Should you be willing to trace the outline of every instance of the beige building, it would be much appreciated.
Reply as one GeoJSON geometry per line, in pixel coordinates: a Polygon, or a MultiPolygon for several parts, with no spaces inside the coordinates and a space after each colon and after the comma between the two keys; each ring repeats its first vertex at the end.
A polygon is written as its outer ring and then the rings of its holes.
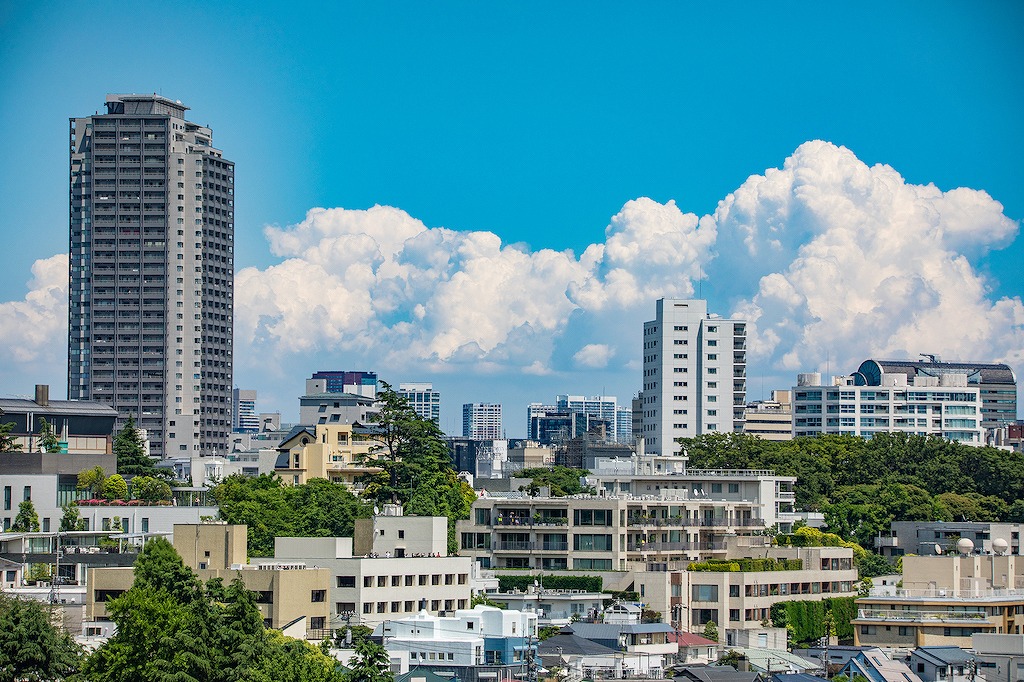
{"type": "Polygon", "coordinates": [[[752,402],[748,404],[744,412],[743,433],[756,436],[765,440],[778,441],[792,440],[792,413],[791,390],[773,390],[770,400],[752,402]]]}
{"type": "MultiPolygon", "coordinates": [[[[250,565],[247,561],[247,526],[218,523],[175,524],[174,545],[186,565],[194,569],[202,582],[215,578],[221,578],[227,583],[240,576],[247,589],[257,593],[258,606],[268,627],[281,629],[305,618],[305,632],[315,634],[326,628],[330,617],[329,605],[327,600],[329,573],[325,568],[309,568],[302,562],[269,561],[250,565]]],[[[134,580],[133,568],[90,568],[85,613],[85,621],[109,622],[105,603],[130,589],[134,580]]]]}
{"type": "Polygon", "coordinates": [[[275,562],[297,562],[326,569],[330,575],[331,628],[340,628],[348,624],[373,625],[427,611],[433,614],[450,614],[456,610],[470,608],[473,561],[470,557],[447,556],[447,519],[443,517],[408,517],[399,515],[401,510],[388,506],[384,512],[392,514],[357,520],[354,557],[352,538],[275,538],[275,562]]]}
{"type": "Polygon", "coordinates": [[[818,601],[829,597],[850,597],[856,594],[857,571],[854,567],[852,549],[836,547],[768,547],[766,538],[733,538],[728,544],[728,555],[737,570],[693,570],[637,572],[634,576],[634,589],[650,608],[663,614],[663,619],[683,631],[700,632],[707,622],[716,622],[726,645],[741,646],[751,640],[744,631],[763,630],[766,642],[775,635],[761,623],[769,618],[772,605],[781,601],[796,600],[818,601]],[[761,559],[775,559],[773,570],[757,570],[761,559]]]}
{"type": "Polygon", "coordinates": [[[857,600],[858,612],[855,624],[855,644],[891,647],[911,647],[940,645],[969,647],[974,634],[1022,634],[1024,616],[1024,562],[1017,562],[1018,556],[1006,554],[975,555],[969,553],[937,556],[903,556],[903,587],[884,586],[873,589],[870,594],[857,600]]]}
{"type": "Polygon", "coordinates": [[[784,514],[792,511],[794,477],[776,476],[770,471],[692,470],[679,474],[595,477],[591,482],[598,494],[567,497],[529,497],[519,492],[491,493],[474,501],[470,519],[457,523],[461,553],[483,562],[485,568],[600,571],[626,571],[658,564],[670,569],[701,558],[726,556],[726,537],[749,536],[777,523],[786,531],[784,514]]]}
{"type": "Polygon", "coordinates": [[[374,447],[380,445],[373,436],[374,432],[372,428],[350,423],[329,423],[295,428],[278,447],[279,456],[274,470],[286,484],[302,485],[314,478],[322,478],[346,485],[351,488],[355,487],[355,479],[364,474],[381,472],[380,468],[364,465],[360,459],[370,454],[374,447]]]}

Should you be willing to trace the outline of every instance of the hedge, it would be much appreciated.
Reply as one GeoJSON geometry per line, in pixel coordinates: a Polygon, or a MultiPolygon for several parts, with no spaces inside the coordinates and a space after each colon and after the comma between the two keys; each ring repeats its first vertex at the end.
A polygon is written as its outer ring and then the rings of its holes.
{"type": "Polygon", "coordinates": [[[802,570],[804,562],[800,559],[774,559],[770,558],[758,559],[747,559],[719,560],[708,560],[689,563],[688,571],[711,572],[748,572],[769,571],[802,570]]]}
{"type": "Polygon", "coordinates": [[[826,615],[830,610],[836,630],[837,637],[842,641],[853,639],[854,631],[851,621],[856,615],[855,597],[837,597],[814,601],[805,600],[778,602],[771,607],[771,619],[774,627],[783,627],[792,626],[794,643],[812,642],[825,635],[825,623],[826,615]]]}
{"type": "Polygon", "coordinates": [[[581,590],[589,592],[602,592],[603,580],[600,576],[546,575],[499,575],[499,592],[506,592],[517,590],[525,592],[529,588],[533,586],[535,580],[544,588],[554,590],[581,590]]]}

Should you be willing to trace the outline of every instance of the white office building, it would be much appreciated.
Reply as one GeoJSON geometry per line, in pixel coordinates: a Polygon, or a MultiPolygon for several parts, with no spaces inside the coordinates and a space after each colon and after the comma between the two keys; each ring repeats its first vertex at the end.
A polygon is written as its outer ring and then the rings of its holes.
{"type": "Polygon", "coordinates": [[[432,383],[428,382],[410,382],[408,383],[400,383],[396,393],[405,398],[413,409],[421,418],[433,421],[436,425],[440,425],[440,412],[441,396],[440,392],[434,390],[432,383]]]}
{"type": "Polygon", "coordinates": [[[659,299],[656,304],[656,318],[644,323],[643,344],[643,376],[641,432],[633,435],[643,437],[647,454],[674,455],[679,450],[675,439],[713,432],[737,432],[742,430],[746,395],[746,321],[721,318],[707,312],[707,301],[701,300],[659,299]]]}
{"type": "Polygon", "coordinates": [[[902,432],[925,436],[936,435],[957,442],[980,445],[984,444],[980,389],[977,385],[968,385],[967,375],[950,373],[937,377],[909,377],[905,374],[886,374],[884,386],[857,386],[852,376],[834,377],[830,385],[822,385],[820,373],[798,374],[798,384],[793,390],[793,435],[797,437],[826,433],[852,435],[868,438],[879,432],[902,432]]]}
{"type": "Polygon", "coordinates": [[[502,414],[502,404],[480,403],[468,403],[463,405],[463,437],[481,440],[499,440],[503,438],[502,414]]]}

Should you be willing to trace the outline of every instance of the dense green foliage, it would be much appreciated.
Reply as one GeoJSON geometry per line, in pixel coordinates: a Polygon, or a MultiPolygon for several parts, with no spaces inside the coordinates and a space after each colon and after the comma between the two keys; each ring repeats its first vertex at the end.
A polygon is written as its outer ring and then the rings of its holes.
{"type": "Polygon", "coordinates": [[[62,507],[63,513],[59,529],[60,532],[79,531],[85,530],[87,525],[85,519],[82,520],[77,503],[71,502],[62,507]]]}
{"type": "Polygon", "coordinates": [[[364,485],[363,498],[376,504],[398,503],[403,506],[406,514],[424,516],[444,516],[448,518],[449,552],[457,552],[458,546],[455,536],[455,521],[468,518],[475,493],[453,468],[447,444],[439,427],[433,421],[420,417],[402,396],[398,394],[385,381],[377,395],[379,411],[373,418],[377,445],[362,459],[363,463],[382,469],[381,473],[360,477],[364,485]]]}
{"type": "Polygon", "coordinates": [[[20,442],[17,442],[15,438],[11,435],[13,428],[17,424],[14,422],[7,422],[5,423],[0,423],[0,452],[9,452],[21,450],[22,446],[20,442]]]}
{"type": "Polygon", "coordinates": [[[584,469],[578,469],[560,466],[524,469],[517,476],[532,479],[532,485],[529,490],[534,492],[541,486],[548,486],[552,496],[557,497],[580,494],[595,494],[595,490],[591,487],[583,485],[580,479],[590,473],[584,469]]]}
{"type": "Polygon", "coordinates": [[[124,478],[119,474],[112,474],[104,483],[103,495],[108,500],[128,500],[128,485],[124,478]]]}
{"type": "Polygon", "coordinates": [[[68,633],[55,627],[52,623],[47,607],[33,600],[11,597],[0,591],[0,680],[58,680],[70,678],[79,668],[81,652],[68,633]]]}
{"type": "Polygon", "coordinates": [[[835,597],[819,601],[799,600],[779,602],[771,606],[771,620],[774,627],[790,629],[794,643],[809,643],[825,635],[827,627],[831,626],[841,641],[852,640],[854,635],[853,628],[850,622],[856,615],[855,597],[835,597]]]}
{"type": "Polygon", "coordinates": [[[378,644],[367,638],[356,644],[354,650],[355,654],[350,663],[350,670],[343,675],[344,682],[393,682],[394,677],[390,670],[390,661],[387,651],[382,645],[378,644]]]}
{"type": "Polygon", "coordinates": [[[172,491],[170,486],[165,480],[143,475],[135,476],[131,481],[131,491],[134,498],[149,503],[153,503],[172,500],[172,491]]]}
{"type": "Polygon", "coordinates": [[[134,419],[130,415],[127,423],[115,436],[113,444],[113,451],[117,458],[116,470],[123,476],[130,477],[139,475],[154,476],[163,476],[164,472],[156,468],[153,461],[145,453],[144,443],[135,425],[134,419]]]}
{"type": "Polygon", "coordinates": [[[544,588],[555,590],[567,590],[572,589],[590,592],[602,592],[603,579],[599,576],[551,575],[547,574],[537,575],[530,575],[498,575],[499,591],[506,592],[513,590],[525,591],[533,586],[535,580],[544,588]]]}
{"type": "Polygon", "coordinates": [[[202,586],[193,571],[184,565],[170,543],[160,537],[146,543],[135,564],[135,579],[131,589],[107,604],[108,613],[117,626],[117,633],[87,658],[83,667],[85,679],[100,682],[128,682],[138,680],[161,682],[268,682],[280,680],[295,682],[339,682],[343,679],[334,661],[317,648],[266,629],[253,593],[237,578],[225,588],[219,579],[202,586]]]}
{"type": "Polygon", "coordinates": [[[39,417],[39,439],[38,443],[41,451],[48,453],[56,453],[60,452],[59,440],[57,436],[54,432],[51,424],[43,417],[39,417]]]}
{"type": "Polygon", "coordinates": [[[31,500],[25,500],[19,504],[18,513],[13,522],[10,530],[14,532],[38,532],[40,529],[40,524],[38,514],[31,500]]]}
{"type": "Polygon", "coordinates": [[[248,549],[250,556],[273,556],[275,537],[336,537],[353,535],[355,518],[369,517],[372,509],[343,486],[323,479],[313,479],[304,485],[285,486],[278,477],[270,475],[255,477],[232,475],[211,489],[211,495],[219,507],[221,518],[232,524],[246,524],[248,528],[248,549]]]}
{"type": "Polygon", "coordinates": [[[876,535],[894,520],[991,520],[1024,521],[1024,461],[1013,453],[993,448],[962,445],[939,438],[896,433],[879,433],[869,440],[856,437],[828,435],[777,442],[763,440],[749,435],[714,433],[680,441],[695,468],[770,469],[781,475],[797,476],[796,500],[798,508],[824,512],[828,529],[865,547],[873,546],[876,535]]]}
{"type": "Polygon", "coordinates": [[[695,571],[714,572],[718,571],[729,572],[780,571],[795,570],[801,570],[804,562],[800,559],[781,559],[767,558],[759,559],[741,558],[739,559],[710,559],[698,562],[691,562],[686,570],[695,571]]]}

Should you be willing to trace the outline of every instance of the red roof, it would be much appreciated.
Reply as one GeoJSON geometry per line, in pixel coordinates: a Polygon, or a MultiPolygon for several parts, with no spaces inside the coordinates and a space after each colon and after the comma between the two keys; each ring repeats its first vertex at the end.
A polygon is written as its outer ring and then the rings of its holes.
{"type": "Polygon", "coordinates": [[[702,646],[717,646],[719,643],[696,634],[683,632],[669,633],[666,636],[669,643],[677,642],[681,647],[702,646]]]}

